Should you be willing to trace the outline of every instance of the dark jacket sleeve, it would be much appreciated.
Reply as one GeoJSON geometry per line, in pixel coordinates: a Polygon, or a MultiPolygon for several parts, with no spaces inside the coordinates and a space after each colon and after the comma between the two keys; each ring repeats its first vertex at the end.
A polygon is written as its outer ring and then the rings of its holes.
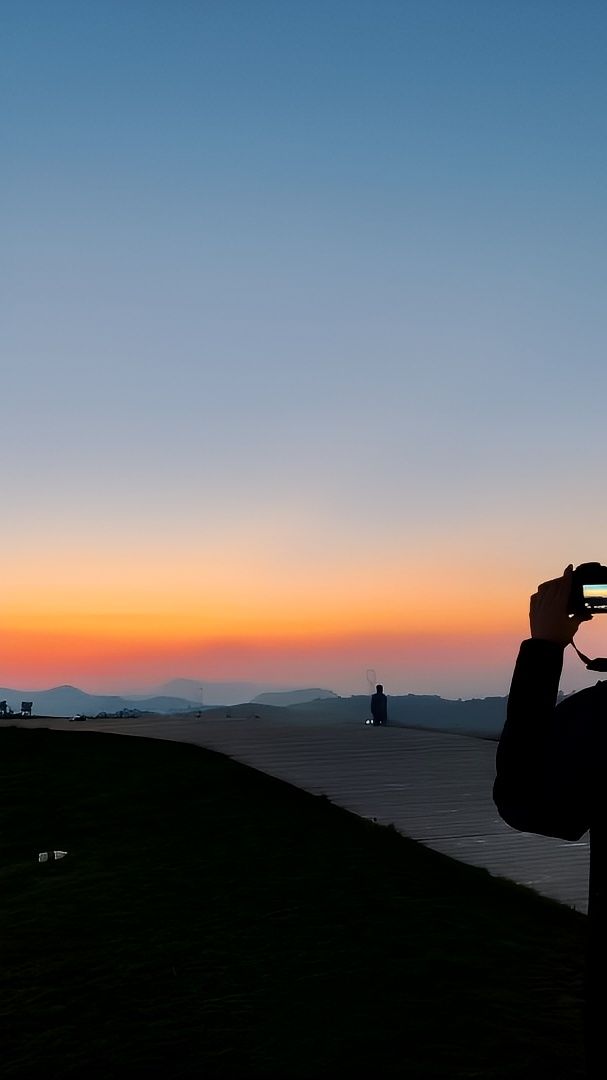
{"type": "Polygon", "coordinates": [[[584,707],[584,692],[556,705],[563,658],[563,647],[547,641],[531,639],[522,643],[513,676],[508,702],[507,717],[497,751],[497,774],[494,787],[494,799],[501,817],[510,825],[518,830],[578,840],[590,826],[590,790],[589,775],[592,753],[588,709],[584,707]]]}

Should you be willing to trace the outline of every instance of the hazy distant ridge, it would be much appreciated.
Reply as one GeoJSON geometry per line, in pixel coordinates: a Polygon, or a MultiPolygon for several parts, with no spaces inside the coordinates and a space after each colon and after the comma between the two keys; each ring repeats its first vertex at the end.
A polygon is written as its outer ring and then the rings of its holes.
{"type": "MultiPolygon", "coordinates": [[[[0,699],[5,699],[15,713],[19,711],[22,700],[33,701],[33,714],[55,716],[73,715],[79,713],[94,717],[99,712],[113,713],[136,709],[142,712],[170,713],[201,709],[201,698],[205,708],[215,705],[232,705],[253,701],[252,689],[257,693],[264,688],[264,684],[239,682],[206,684],[202,689],[194,680],[179,679],[158,688],[158,693],[148,697],[137,695],[129,696],[89,694],[69,684],[44,690],[27,690],[0,687],[0,699]],[[190,696],[167,693],[172,688],[185,690],[190,696]],[[199,695],[197,701],[194,694],[197,689],[199,695]]],[[[268,704],[283,705],[305,702],[321,698],[336,698],[332,691],[314,688],[306,690],[281,690],[259,695],[253,700],[260,704],[265,697],[271,699],[268,704]]]]}
{"type": "Polygon", "coordinates": [[[157,696],[145,699],[135,699],[112,695],[92,695],[70,685],[65,685],[45,690],[24,690],[0,687],[0,699],[4,699],[15,712],[19,712],[22,700],[33,701],[33,714],[55,716],[72,715],[80,712],[91,717],[100,712],[112,713],[127,710],[137,709],[144,712],[170,713],[199,707],[196,703],[179,697],[157,696]]]}
{"type": "MultiPolygon", "coordinates": [[[[388,718],[391,725],[418,727],[492,738],[499,737],[505,719],[507,697],[493,697],[464,700],[444,699],[437,695],[409,695],[388,695],[388,718]]],[[[93,716],[100,712],[114,713],[134,709],[144,712],[168,713],[200,710],[200,701],[161,693],[147,698],[89,694],[73,686],[65,685],[46,690],[24,690],[0,687],[0,699],[5,699],[15,712],[19,711],[22,700],[32,701],[35,715],[64,716],[78,713],[93,716]]],[[[242,696],[245,689],[253,685],[257,690],[260,684],[226,683],[214,684],[225,701],[219,704],[235,705],[241,702],[274,707],[288,719],[289,715],[304,721],[362,723],[370,714],[368,695],[341,697],[330,691],[318,688],[274,691],[259,694],[253,699],[242,696]]],[[[197,686],[192,680],[175,680],[171,685],[197,686]]],[[[204,707],[213,704],[210,693],[204,707]]]]}
{"type": "Polygon", "coordinates": [[[389,702],[389,716],[393,722],[407,726],[429,728],[497,739],[501,733],[506,717],[507,697],[491,697],[463,700],[450,700],[435,696],[406,695],[393,698],[389,702]]]}
{"type": "MultiPolygon", "coordinates": [[[[430,729],[489,738],[498,738],[505,722],[507,697],[492,697],[464,700],[444,699],[437,695],[409,695],[388,695],[388,723],[394,726],[405,726],[430,729]]],[[[367,694],[342,698],[338,697],[291,706],[288,711],[311,721],[320,720],[364,723],[365,718],[370,717],[370,699],[367,694]]]]}
{"type": "MultiPolygon", "coordinates": [[[[217,682],[184,678],[177,678],[164,683],[154,688],[153,693],[157,695],[177,696],[207,706],[246,703],[258,700],[259,694],[291,692],[296,688],[287,685],[244,681],[217,682]]],[[[317,691],[322,695],[331,691],[317,691]]]]}
{"type": "Polygon", "coordinates": [[[261,704],[283,706],[288,706],[320,700],[336,699],[337,695],[332,691],[316,688],[302,689],[290,691],[275,691],[260,694],[251,700],[256,704],[261,704]]]}

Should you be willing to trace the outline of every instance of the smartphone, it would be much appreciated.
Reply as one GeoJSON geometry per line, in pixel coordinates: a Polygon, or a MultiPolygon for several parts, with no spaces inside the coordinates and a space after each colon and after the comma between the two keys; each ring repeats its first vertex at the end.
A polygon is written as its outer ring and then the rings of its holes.
{"type": "Polygon", "coordinates": [[[583,583],[582,590],[584,609],[590,614],[607,613],[607,583],[598,584],[590,583],[583,583]]]}

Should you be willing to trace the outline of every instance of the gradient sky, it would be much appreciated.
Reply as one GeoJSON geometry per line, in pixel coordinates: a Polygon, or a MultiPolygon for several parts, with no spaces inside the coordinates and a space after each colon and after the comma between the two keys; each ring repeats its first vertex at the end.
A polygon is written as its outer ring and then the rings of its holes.
{"type": "MultiPolygon", "coordinates": [[[[607,559],[605,506],[607,371],[604,360],[607,155],[607,8],[600,2],[465,0],[90,0],[9,0],[2,4],[2,480],[0,685],[40,687],[66,681],[91,689],[139,689],[179,675],[204,680],[246,678],[366,693],[366,669],[373,666],[389,692],[436,692],[455,697],[506,692],[518,641],[527,634],[528,597],[539,581],[559,574],[567,563],[607,559]]],[[[607,619],[597,618],[577,635],[583,652],[607,654],[607,619]]],[[[596,682],[575,657],[566,663],[565,690],[596,682]]]]}

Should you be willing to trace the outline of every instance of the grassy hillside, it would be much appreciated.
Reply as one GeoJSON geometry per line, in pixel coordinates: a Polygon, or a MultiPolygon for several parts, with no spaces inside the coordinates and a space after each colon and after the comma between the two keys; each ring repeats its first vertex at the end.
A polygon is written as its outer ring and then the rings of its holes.
{"type": "Polygon", "coordinates": [[[4,729],[0,730],[1,838],[0,924],[4,932],[0,1006],[4,1077],[106,1077],[110,1075],[185,1077],[331,1077],[342,1074],[418,1078],[534,1078],[544,1072],[554,1080],[581,1078],[580,1002],[585,918],[549,901],[429,851],[415,843],[213,753],[190,746],[88,732],[4,729]],[[37,852],[56,847],[70,852],[61,862],[38,865],[37,852]]]}

